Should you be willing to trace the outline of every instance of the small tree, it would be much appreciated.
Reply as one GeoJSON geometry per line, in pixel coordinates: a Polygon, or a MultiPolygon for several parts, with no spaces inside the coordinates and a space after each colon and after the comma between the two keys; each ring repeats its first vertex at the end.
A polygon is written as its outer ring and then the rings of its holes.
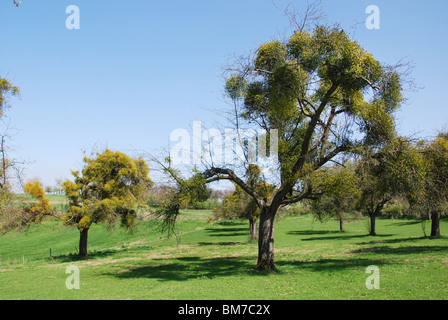
{"type": "Polygon", "coordinates": [[[424,161],[421,153],[418,148],[405,138],[401,137],[397,137],[387,141],[382,147],[375,151],[370,148],[363,148],[361,152],[362,156],[357,165],[356,171],[359,178],[359,187],[361,192],[361,196],[359,204],[360,209],[370,217],[370,235],[376,236],[376,218],[380,216],[385,205],[395,197],[405,197],[408,199],[417,199],[421,190],[420,186],[424,178],[424,161]]]}
{"type": "Polygon", "coordinates": [[[354,171],[354,164],[348,163],[344,166],[338,166],[340,165],[325,168],[317,172],[312,178],[312,182],[313,188],[318,190],[323,194],[311,202],[313,212],[314,212],[320,220],[328,216],[336,218],[339,222],[340,227],[340,231],[344,231],[344,216],[348,213],[352,212],[356,209],[356,205],[359,200],[360,195],[358,180],[354,171]]]}
{"type": "Polygon", "coordinates": [[[79,256],[87,256],[87,243],[88,233],[93,223],[106,222],[110,227],[120,220],[122,226],[126,228],[132,228],[138,210],[144,206],[145,196],[152,185],[152,180],[148,177],[149,167],[141,158],[133,159],[123,153],[107,150],[103,153],[98,153],[95,159],[84,158],[85,165],[81,173],[76,171],[72,172],[75,178],[74,182],[70,181],[65,181],[62,186],[70,202],[70,209],[67,214],[62,217],[62,221],[67,225],[76,227],[80,230],[79,256]]]}
{"type": "Polygon", "coordinates": [[[250,235],[251,239],[256,239],[257,229],[257,225],[256,223],[260,214],[259,209],[255,201],[249,196],[237,185],[235,185],[235,191],[231,194],[227,195],[223,200],[221,208],[215,210],[215,214],[218,218],[233,219],[249,219],[249,227],[250,235]]]}
{"type": "Polygon", "coordinates": [[[439,221],[444,207],[448,201],[448,133],[440,133],[437,138],[428,145],[424,150],[424,156],[427,167],[426,176],[424,187],[424,195],[422,199],[425,206],[430,213],[431,221],[431,237],[436,237],[440,236],[440,226],[439,221]]]}

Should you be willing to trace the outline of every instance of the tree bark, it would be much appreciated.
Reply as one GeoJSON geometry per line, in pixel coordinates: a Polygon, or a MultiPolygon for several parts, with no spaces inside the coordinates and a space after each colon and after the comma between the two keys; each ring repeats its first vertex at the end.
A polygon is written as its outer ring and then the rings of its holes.
{"type": "Polygon", "coordinates": [[[260,220],[259,233],[258,256],[257,269],[262,271],[265,270],[277,270],[274,261],[274,230],[276,210],[268,206],[264,206],[261,211],[260,220]]]}
{"type": "Polygon", "coordinates": [[[256,239],[257,227],[257,223],[256,225],[257,219],[255,218],[251,218],[250,220],[249,218],[250,234],[251,240],[252,240],[256,239]]]}
{"type": "Polygon", "coordinates": [[[83,257],[87,257],[87,247],[88,233],[88,229],[84,229],[81,231],[80,229],[80,233],[79,250],[79,255],[83,257]]]}
{"type": "Polygon", "coordinates": [[[431,228],[431,237],[439,237],[440,235],[440,230],[439,221],[440,221],[439,217],[439,213],[436,211],[432,211],[431,214],[431,221],[432,219],[431,228]]]}
{"type": "Polygon", "coordinates": [[[343,214],[339,215],[339,219],[340,231],[344,231],[343,216],[341,215],[343,214]]]}

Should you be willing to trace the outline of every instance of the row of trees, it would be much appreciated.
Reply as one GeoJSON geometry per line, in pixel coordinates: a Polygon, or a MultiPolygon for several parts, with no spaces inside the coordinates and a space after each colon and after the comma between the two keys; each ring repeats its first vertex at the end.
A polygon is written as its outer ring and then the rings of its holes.
{"type": "MultiPolygon", "coordinates": [[[[357,212],[368,216],[370,220],[369,235],[376,236],[376,218],[381,215],[385,206],[395,200],[407,200],[409,214],[422,218],[428,217],[432,220],[430,237],[440,236],[440,219],[448,203],[448,135],[442,132],[433,141],[413,141],[400,137],[395,138],[373,153],[369,149],[353,150],[351,157],[342,162],[324,167],[310,174],[306,182],[315,195],[306,198],[311,211],[318,219],[335,218],[340,222],[340,231],[344,231],[344,217],[351,213],[357,212]]],[[[224,198],[222,207],[215,209],[215,218],[249,219],[251,238],[256,239],[256,229],[254,225],[260,215],[260,211],[254,200],[236,184],[235,191],[224,198]]],[[[257,171],[255,181],[259,180],[260,168],[252,165],[252,172],[257,171]]],[[[254,175],[248,174],[249,179],[254,179],[254,175]]]]}
{"type": "MultiPolygon", "coordinates": [[[[311,201],[313,212],[320,216],[331,216],[339,219],[342,231],[344,213],[355,211],[362,211],[370,217],[371,235],[376,235],[375,220],[386,204],[396,197],[405,197],[415,212],[422,215],[429,211],[432,221],[431,237],[440,235],[439,220],[448,195],[448,135],[441,133],[435,140],[427,142],[423,141],[412,141],[399,137],[392,138],[377,148],[370,148],[359,145],[350,151],[350,156],[341,162],[309,172],[302,180],[312,192],[305,198],[311,201]]],[[[87,257],[87,235],[93,223],[104,222],[113,227],[118,220],[124,228],[132,228],[139,209],[147,210],[146,205],[151,194],[152,180],[148,177],[149,167],[142,158],[132,159],[123,153],[107,150],[103,153],[97,153],[96,158],[84,158],[85,166],[81,172],[73,172],[74,181],[65,181],[61,185],[70,202],[70,209],[64,215],[58,215],[45,196],[44,190],[39,182],[30,182],[24,186],[25,192],[36,199],[38,203],[24,205],[12,218],[7,219],[8,223],[3,223],[2,228],[6,230],[41,222],[45,216],[57,216],[65,225],[78,228],[80,232],[79,254],[87,257]]],[[[155,213],[157,217],[161,217],[168,232],[174,231],[176,219],[182,207],[186,207],[194,201],[204,201],[209,197],[211,192],[207,187],[206,173],[199,173],[196,168],[192,177],[185,180],[180,171],[172,168],[169,157],[163,163],[152,157],[175,183],[159,190],[158,208],[155,213]]],[[[224,198],[222,206],[215,214],[220,218],[249,219],[251,239],[256,239],[257,225],[261,212],[255,200],[235,182],[235,191],[224,198]]],[[[274,186],[263,181],[262,170],[259,166],[251,164],[245,172],[245,184],[254,190],[264,198],[268,198],[275,190],[274,186]]]]}
{"type": "MultiPolygon", "coordinates": [[[[225,199],[221,214],[243,216],[251,221],[251,231],[258,221],[258,252],[257,269],[262,270],[275,270],[274,249],[275,221],[281,208],[302,201],[314,201],[315,211],[338,216],[356,206],[364,211],[371,218],[371,234],[375,235],[375,219],[390,200],[397,196],[405,197],[412,207],[431,214],[433,225],[432,235],[440,235],[439,220],[443,204],[447,201],[448,161],[448,134],[442,133],[430,142],[414,141],[397,135],[394,118],[403,101],[403,88],[407,81],[403,63],[393,66],[381,63],[340,27],[319,24],[311,6],[304,15],[305,19],[299,23],[293,19],[295,30],[289,38],[266,42],[246,59],[239,59],[229,68],[225,88],[234,110],[232,126],[239,130],[242,126],[266,132],[268,142],[272,131],[278,133],[278,162],[274,168],[276,180],[268,177],[248,155],[241,164],[218,165],[204,162],[201,168],[192,168],[188,178],[172,166],[169,157],[161,161],[151,156],[149,160],[171,178],[173,184],[155,215],[163,220],[166,230],[173,231],[182,205],[207,197],[207,184],[224,180],[232,181],[236,187],[235,193],[225,199]]],[[[74,181],[64,182],[62,186],[70,201],[70,210],[61,218],[65,224],[77,227],[80,231],[80,255],[87,255],[87,234],[92,224],[102,221],[112,224],[119,220],[124,227],[131,228],[138,211],[144,207],[144,198],[152,184],[148,166],[142,158],[133,159],[121,153],[107,150],[93,159],[84,158],[85,166],[81,172],[73,172],[74,181]]],[[[13,94],[16,89],[2,82],[2,89],[13,94]]],[[[43,210],[31,210],[39,217],[49,213],[43,210]]],[[[246,152],[249,141],[243,141],[246,152]]]]}
{"type": "Polygon", "coordinates": [[[319,216],[329,215],[340,218],[342,228],[343,213],[359,211],[369,216],[370,220],[370,235],[376,235],[375,219],[380,216],[385,206],[395,199],[404,199],[408,202],[410,213],[420,217],[428,216],[432,219],[431,233],[433,237],[440,235],[439,220],[448,200],[448,177],[447,173],[448,157],[448,141],[446,133],[441,133],[433,141],[410,141],[404,138],[396,138],[385,145],[375,153],[359,155],[342,166],[332,166],[318,172],[313,178],[313,183],[317,190],[321,190],[322,196],[311,202],[314,212],[319,216]]]}

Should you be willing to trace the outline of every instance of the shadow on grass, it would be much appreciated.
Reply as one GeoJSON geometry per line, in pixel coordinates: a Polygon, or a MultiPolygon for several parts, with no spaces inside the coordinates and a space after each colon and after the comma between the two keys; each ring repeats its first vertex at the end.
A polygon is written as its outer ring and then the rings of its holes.
{"type": "Polygon", "coordinates": [[[403,220],[401,221],[396,219],[392,220],[392,219],[389,221],[393,221],[394,225],[399,226],[414,225],[423,224],[421,223],[428,221],[426,220],[419,220],[415,219],[409,220],[403,220]]]}
{"type": "Polygon", "coordinates": [[[399,238],[391,239],[379,240],[375,240],[364,242],[360,242],[359,245],[363,245],[382,244],[391,244],[407,242],[412,242],[420,240],[428,239],[430,239],[423,236],[421,237],[417,237],[399,238]]]}
{"type": "Polygon", "coordinates": [[[352,251],[352,253],[367,253],[384,254],[403,255],[407,254],[424,253],[433,253],[448,252],[448,246],[403,246],[399,247],[379,246],[364,248],[352,251]]]}
{"type": "Polygon", "coordinates": [[[390,263],[384,259],[374,259],[358,258],[356,259],[322,259],[314,261],[280,261],[276,263],[277,267],[281,267],[290,266],[297,267],[298,269],[315,271],[319,272],[324,271],[343,271],[347,269],[360,268],[364,269],[371,265],[380,266],[390,263]]]}
{"type": "Polygon", "coordinates": [[[255,261],[253,257],[228,257],[210,258],[206,259],[196,256],[189,257],[180,257],[169,261],[158,259],[153,260],[147,265],[128,269],[122,272],[105,274],[111,276],[121,279],[140,278],[155,279],[161,281],[186,281],[196,279],[212,279],[220,277],[233,276],[251,277],[258,276],[265,276],[271,274],[281,274],[290,267],[318,272],[328,271],[333,272],[343,271],[347,269],[359,268],[364,269],[371,265],[380,266],[389,263],[384,259],[365,259],[361,258],[357,259],[323,259],[315,261],[280,261],[276,263],[278,269],[274,271],[259,271],[255,269],[255,261]]]}
{"type": "Polygon", "coordinates": [[[122,279],[135,278],[142,278],[157,279],[161,281],[187,281],[193,279],[210,279],[218,277],[233,276],[238,275],[247,276],[254,267],[253,262],[253,258],[241,257],[228,257],[210,258],[206,259],[195,256],[189,257],[180,257],[167,261],[163,259],[155,259],[150,261],[150,264],[138,267],[118,273],[106,274],[112,276],[122,279]]]}
{"type": "Polygon", "coordinates": [[[347,240],[365,238],[378,238],[394,236],[391,234],[379,234],[375,236],[372,236],[368,234],[350,234],[344,231],[292,231],[287,234],[294,235],[300,235],[304,236],[311,235],[321,235],[323,236],[315,237],[304,238],[300,241],[308,241],[329,240],[347,240]]]}
{"type": "Polygon", "coordinates": [[[104,250],[106,251],[101,251],[89,253],[87,257],[84,257],[80,256],[76,253],[71,253],[66,255],[62,255],[56,256],[49,258],[50,259],[54,260],[52,261],[65,262],[87,261],[89,260],[101,258],[105,258],[111,256],[116,255],[118,251],[116,250],[104,250]]]}
{"type": "Polygon", "coordinates": [[[228,227],[220,229],[222,228],[207,229],[206,231],[210,236],[215,237],[223,237],[240,236],[244,236],[249,234],[249,228],[226,228],[228,227]]]}
{"type": "Polygon", "coordinates": [[[248,223],[244,222],[237,220],[238,221],[230,220],[227,220],[223,221],[219,221],[215,223],[216,225],[227,226],[242,226],[247,224],[248,223]]]}
{"type": "Polygon", "coordinates": [[[306,230],[302,231],[291,231],[286,234],[293,235],[300,235],[304,236],[313,235],[318,235],[337,234],[342,234],[345,232],[338,231],[320,230],[306,230]]]}
{"type": "Polygon", "coordinates": [[[244,242],[231,241],[227,241],[225,242],[198,242],[197,244],[200,246],[217,246],[215,245],[222,246],[231,246],[244,244],[244,242]]]}

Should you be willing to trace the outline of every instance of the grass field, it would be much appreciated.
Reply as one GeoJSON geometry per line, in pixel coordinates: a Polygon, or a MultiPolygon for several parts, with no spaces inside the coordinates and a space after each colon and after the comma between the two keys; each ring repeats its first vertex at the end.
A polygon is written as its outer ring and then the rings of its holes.
{"type": "MultiPolygon", "coordinates": [[[[94,225],[89,233],[89,258],[79,259],[75,254],[79,239],[79,231],[62,227],[58,222],[49,221],[25,234],[9,234],[0,237],[0,299],[99,299],[220,300],[339,299],[405,299],[448,299],[448,239],[444,237],[437,239],[424,238],[420,220],[378,219],[376,237],[367,236],[366,220],[357,220],[347,223],[345,232],[338,232],[338,222],[331,220],[321,223],[308,216],[279,218],[276,225],[275,255],[278,272],[267,273],[254,271],[257,255],[257,243],[248,241],[248,224],[244,221],[224,221],[211,225],[207,222],[210,211],[185,211],[179,226],[179,238],[166,239],[146,222],[140,222],[134,234],[120,229],[110,232],[101,225],[94,225]],[[66,269],[73,264],[80,269],[80,290],[67,290],[65,283],[67,278],[66,269]],[[371,264],[380,268],[380,290],[366,289],[367,268],[371,264]]],[[[441,233],[448,232],[448,220],[441,221],[441,233]]]]}

